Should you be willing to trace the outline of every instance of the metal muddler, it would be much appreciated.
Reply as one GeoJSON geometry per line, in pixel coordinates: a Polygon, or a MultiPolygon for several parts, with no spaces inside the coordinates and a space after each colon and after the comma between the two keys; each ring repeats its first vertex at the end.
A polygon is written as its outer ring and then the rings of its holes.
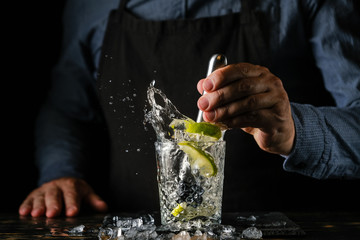
{"type": "MultiPolygon", "coordinates": [[[[207,75],[208,76],[214,71],[219,68],[223,67],[227,65],[227,59],[225,55],[219,54],[214,54],[211,58],[209,62],[208,68],[207,75]]],[[[200,110],[199,110],[197,118],[197,122],[202,122],[203,120],[203,112],[200,110]]],[[[202,95],[206,94],[205,90],[202,95]]]]}

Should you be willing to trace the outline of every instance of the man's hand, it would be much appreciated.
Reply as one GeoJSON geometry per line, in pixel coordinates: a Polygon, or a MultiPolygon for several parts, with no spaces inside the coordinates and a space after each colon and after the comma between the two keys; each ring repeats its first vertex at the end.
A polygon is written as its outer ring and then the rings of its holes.
{"type": "Polygon", "coordinates": [[[66,178],[61,178],[48,182],[31,192],[23,202],[19,209],[19,214],[24,216],[30,214],[34,217],[38,217],[44,215],[49,218],[58,216],[62,211],[63,206],[65,207],[64,212],[69,217],[76,216],[80,210],[80,206],[82,201],[86,202],[97,211],[102,212],[107,211],[107,205],[99,196],[95,194],[93,190],[84,180],[75,178],[65,177],[66,178]]]}
{"type": "Polygon", "coordinates": [[[198,108],[204,112],[203,117],[205,121],[212,122],[221,122],[232,128],[241,128],[246,132],[252,134],[260,148],[268,152],[279,154],[288,155],[293,147],[295,132],[294,122],[291,113],[291,109],[289,99],[280,79],[271,73],[267,68],[247,63],[240,63],[227,66],[216,70],[206,78],[199,81],[197,88],[201,94],[204,90],[208,93],[198,99],[198,108]]]}

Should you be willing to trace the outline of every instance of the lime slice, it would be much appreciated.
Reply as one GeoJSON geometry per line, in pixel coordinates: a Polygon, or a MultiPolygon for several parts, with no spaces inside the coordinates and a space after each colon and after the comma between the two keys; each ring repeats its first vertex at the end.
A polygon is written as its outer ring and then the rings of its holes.
{"type": "Polygon", "coordinates": [[[179,129],[184,130],[191,124],[196,122],[189,118],[187,119],[173,119],[171,123],[170,122],[169,126],[174,129],[179,129]]]}
{"type": "Polygon", "coordinates": [[[192,134],[199,134],[207,137],[206,141],[216,141],[220,139],[222,135],[222,133],[220,127],[212,123],[206,122],[201,122],[199,123],[195,122],[191,122],[193,123],[188,123],[186,127],[186,132],[192,134]]]}
{"type": "Polygon", "coordinates": [[[186,202],[182,203],[181,203],[176,206],[178,207],[176,207],[172,210],[171,214],[176,217],[177,216],[186,208],[186,202]]]}
{"type": "Polygon", "coordinates": [[[213,157],[209,154],[200,149],[196,148],[195,146],[191,144],[191,142],[184,141],[178,143],[179,147],[183,151],[188,155],[190,163],[191,168],[195,169],[199,169],[200,176],[201,175],[207,177],[215,176],[217,172],[217,168],[214,161],[213,157]]]}
{"type": "Polygon", "coordinates": [[[202,122],[198,123],[193,120],[189,118],[185,119],[173,119],[172,122],[168,125],[177,133],[183,133],[186,135],[180,134],[177,136],[188,136],[191,141],[199,142],[214,142],[219,140],[222,136],[222,130],[221,126],[217,123],[215,124],[207,122],[202,122]]]}

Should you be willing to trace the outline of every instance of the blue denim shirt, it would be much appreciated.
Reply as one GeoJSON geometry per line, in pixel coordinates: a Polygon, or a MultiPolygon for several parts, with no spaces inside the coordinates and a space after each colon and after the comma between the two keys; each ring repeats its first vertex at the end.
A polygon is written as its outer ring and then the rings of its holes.
{"type": "MultiPolygon", "coordinates": [[[[296,130],[296,136],[294,149],[289,156],[285,156],[284,169],[316,178],[331,178],[335,177],[360,178],[360,25],[359,2],[347,0],[330,0],[326,1],[302,0],[257,0],[256,5],[257,11],[263,12],[268,21],[269,27],[275,20],[279,27],[279,31],[272,31],[269,37],[277,41],[269,45],[272,51],[287,51],[287,49],[278,49],[282,42],[286,42],[302,23],[308,30],[306,37],[312,48],[316,66],[320,69],[325,86],[335,100],[336,106],[317,107],[310,105],[291,102],[292,112],[296,130]]],[[[88,157],[88,140],[92,139],[91,131],[103,124],[102,116],[97,97],[95,83],[101,48],[109,12],[118,6],[120,0],[72,0],[67,3],[64,14],[64,28],[62,54],[53,72],[52,85],[48,98],[41,111],[37,122],[36,135],[37,152],[36,157],[40,172],[39,184],[64,176],[83,177],[83,169],[88,157]]],[[[159,20],[197,18],[222,15],[241,11],[241,0],[130,0],[127,5],[128,10],[140,18],[151,20],[159,20]]],[[[291,49],[295,53],[303,49],[291,49]]]]}

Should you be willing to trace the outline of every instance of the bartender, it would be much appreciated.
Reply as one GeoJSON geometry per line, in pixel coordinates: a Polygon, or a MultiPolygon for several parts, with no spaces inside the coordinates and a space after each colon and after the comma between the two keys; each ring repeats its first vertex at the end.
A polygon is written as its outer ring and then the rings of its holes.
{"type": "Polygon", "coordinates": [[[38,119],[36,131],[36,157],[40,175],[39,187],[30,193],[19,208],[19,214],[24,215],[55,217],[64,212],[68,217],[77,215],[83,205],[89,205],[98,211],[157,211],[159,206],[154,145],[154,132],[143,126],[147,87],[153,80],[181,112],[194,119],[199,109],[203,111],[204,121],[224,123],[230,128],[224,137],[227,143],[223,207],[224,211],[235,211],[281,209],[300,205],[305,208],[315,202],[307,197],[324,199],[330,195],[321,196],[332,186],[317,183],[316,179],[339,178],[360,178],[360,39],[358,28],[360,22],[358,2],[347,0],[325,1],[251,0],[181,0],[177,1],[159,0],[108,0],[104,1],[75,0],[67,2],[64,17],[64,33],[62,54],[53,72],[52,87],[38,119]],[[208,60],[216,52],[227,56],[229,65],[217,70],[205,78],[208,60]],[[89,182],[100,182],[103,189],[109,190],[101,198],[89,182]],[[90,177],[86,169],[93,164],[97,168],[90,177]],[[197,93],[205,90],[207,94],[203,96],[197,93]]]}

